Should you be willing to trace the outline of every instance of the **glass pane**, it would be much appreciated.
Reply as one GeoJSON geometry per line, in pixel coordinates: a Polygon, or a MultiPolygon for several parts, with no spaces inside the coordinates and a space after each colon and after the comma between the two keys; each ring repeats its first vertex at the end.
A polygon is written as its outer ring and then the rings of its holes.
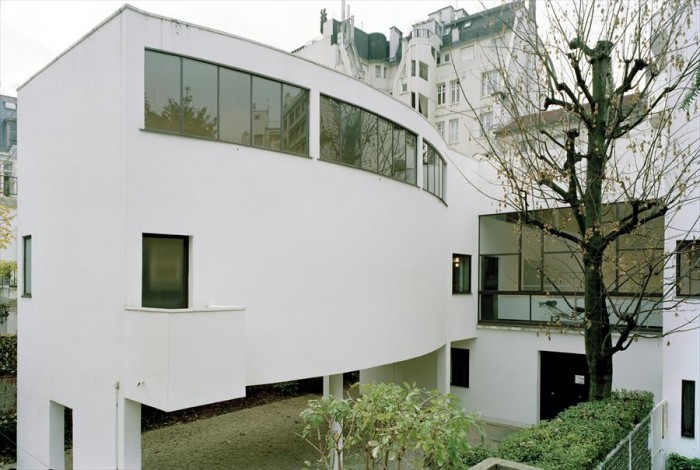
{"type": "Polygon", "coordinates": [[[392,176],[397,179],[404,181],[406,180],[406,130],[395,124],[393,129],[392,152],[392,176]]]}
{"type": "Polygon", "coordinates": [[[321,160],[328,160],[336,162],[340,160],[340,102],[326,96],[321,96],[321,127],[320,131],[321,137],[321,160]]]}
{"type": "Polygon", "coordinates": [[[406,174],[405,181],[413,184],[417,184],[416,160],[417,158],[417,139],[416,135],[406,131],[406,174]]]}
{"type": "Polygon", "coordinates": [[[582,256],[580,253],[568,252],[560,253],[545,253],[543,267],[543,281],[545,289],[552,292],[583,292],[583,277],[582,256]]]}
{"type": "Polygon", "coordinates": [[[662,273],[663,269],[663,254],[662,250],[620,250],[617,261],[618,287],[618,292],[633,293],[641,293],[645,295],[656,294],[661,294],[663,285],[662,273]]]}
{"type": "Polygon", "coordinates": [[[180,57],[150,51],[145,52],[145,129],[180,132],[180,95],[181,91],[180,78],[180,57]]]}
{"type": "Polygon", "coordinates": [[[486,256],[481,256],[481,289],[485,291],[505,291],[518,292],[518,254],[512,255],[486,256]]]}
{"type": "Polygon", "coordinates": [[[453,270],[452,274],[453,288],[453,293],[466,293],[470,292],[470,262],[471,258],[469,256],[459,255],[455,255],[453,258],[453,270]]]}
{"type": "Polygon", "coordinates": [[[143,236],[142,296],[142,306],[158,308],[186,308],[188,303],[187,294],[187,239],[183,237],[169,237],[143,236]]]}
{"type": "Polygon", "coordinates": [[[362,110],[361,122],[362,120],[362,144],[361,148],[362,152],[361,167],[370,171],[377,172],[377,148],[378,144],[377,127],[377,116],[371,113],[362,110]]]}
{"type": "Polygon", "coordinates": [[[285,84],[283,86],[283,104],[282,111],[283,133],[283,150],[292,153],[304,155],[308,155],[308,124],[309,126],[308,114],[309,92],[303,89],[285,84]]]}
{"type": "Polygon", "coordinates": [[[388,176],[392,176],[392,138],[393,124],[379,117],[378,124],[378,168],[377,173],[388,176]]]}
{"type": "Polygon", "coordinates": [[[217,139],[217,134],[218,109],[217,104],[217,67],[213,65],[183,58],[183,77],[182,104],[181,111],[183,115],[183,134],[217,139]]]}
{"type": "Polygon", "coordinates": [[[522,245],[522,290],[533,290],[538,291],[542,289],[541,282],[542,256],[542,237],[540,229],[524,225],[521,227],[522,245]]]}
{"type": "Polygon", "coordinates": [[[519,251],[519,228],[515,214],[496,214],[498,215],[483,216],[479,218],[480,232],[480,254],[517,254],[519,251]]]}
{"type": "Polygon", "coordinates": [[[360,166],[361,146],[361,114],[360,109],[345,103],[341,103],[341,162],[355,166],[360,166]]]}
{"type": "Polygon", "coordinates": [[[281,108],[281,83],[259,77],[253,76],[253,112],[252,129],[253,145],[260,147],[276,150],[280,150],[280,130],[281,108]]]}
{"type": "Polygon", "coordinates": [[[320,101],[320,158],[324,160],[335,161],[340,161],[340,102],[329,97],[321,96],[320,101]]]}
{"type": "Polygon", "coordinates": [[[251,75],[233,70],[221,68],[220,73],[219,95],[220,113],[220,140],[247,145],[251,144],[250,128],[251,124],[251,75]]]}

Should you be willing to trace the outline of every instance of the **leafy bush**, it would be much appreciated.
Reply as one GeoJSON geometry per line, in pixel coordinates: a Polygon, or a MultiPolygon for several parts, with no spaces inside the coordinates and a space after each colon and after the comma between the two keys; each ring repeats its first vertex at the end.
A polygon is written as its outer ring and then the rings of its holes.
{"type": "Polygon", "coordinates": [[[678,454],[673,453],[668,456],[666,464],[666,470],[700,470],[700,459],[696,458],[689,458],[681,456],[678,454]]]}
{"type": "Polygon", "coordinates": [[[602,401],[581,403],[562,412],[555,418],[510,436],[501,443],[499,453],[502,458],[546,469],[567,470],[579,470],[593,468],[596,463],[600,461],[642,420],[649,414],[653,406],[653,395],[649,392],[622,391],[613,392],[612,398],[602,401]]]}
{"type": "Polygon", "coordinates": [[[16,442],[16,432],[17,416],[15,412],[5,414],[0,416],[0,461],[4,459],[5,456],[13,456],[16,449],[15,440],[16,442]]]}
{"type": "Polygon", "coordinates": [[[17,336],[12,334],[4,334],[0,336],[0,375],[16,375],[17,365],[17,336]]]}
{"type": "Polygon", "coordinates": [[[305,425],[302,435],[318,452],[320,457],[315,468],[333,469],[333,460],[337,459],[341,470],[346,457],[360,459],[365,469],[384,469],[405,463],[407,468],[464,468],[484,454],[486,450],[470,448],[468,436],[471,427],[475,427],[481,431],[477,418],[464,414],[458,400],[453,396],[433,391],[429,392],[406,384],[402,386],[381,383],[359,386],[359,393],[351,393],[347,400],[334,398],[311,400],[307,409],[300,413],[305,425]]]}
{"type": "Polygon", "coordinates": [[[300,385],[298,381],[289,381],[283,382],[276,383],[272,385],[272,389],[286,396],[295,396],[299,395],[300,391],[300,385]]]}

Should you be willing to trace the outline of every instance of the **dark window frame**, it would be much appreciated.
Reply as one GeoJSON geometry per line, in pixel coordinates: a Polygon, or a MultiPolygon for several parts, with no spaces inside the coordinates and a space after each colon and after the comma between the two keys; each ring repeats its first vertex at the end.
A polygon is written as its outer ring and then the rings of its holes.
{"type": "Polygon", "coordinates": [[[141,290],[141,303],[142,307],[147,308],[182,309],[189,308],[189,304],[190,300],[189,295],[190,257],[190,237],[185,235],[164,234],[152,233],[142,233],[142,267],[141,290]],[[146,252],[144,244],[146,238],[159,239],[173,239],[182,240],[184,249],[183,258],[183,269],[182,292],[183,301],[179,306],[173,307],[166,307],[154,305],[147,305],[146,296],[146,289],[147,268],[145,260],[146,252]]]}
{"type": "Polygon", "coordinates": [[[452,258],[452,294],[472,294],[471,287],[472,286],[471,279],[472,274],[471,263],[471,255],[453,253],[452,258]],[[459,270],[460,266],[467,266],[466,285],[465,289],[463,285],[459,287],[459,270]]]}
{"type": "Polygon", "coordinates": [[[22,296],[25,297],[32,297],[32,260],[33,256],[32,243],[32,235],[23,236],[23,267],[22,296]],[[29,247],[29,259],[27,259],[27,247],[29,247]]]}
{"type": "Polygon", "coordinates": [[[451,366],[450,385],[465,388],[469,388],[469,372],[470,350],[465,348],[450,348],[451,360],[450,364],[451,366]]]}
{"type": "Polygon", "coordinates": [[[681,430],[681,437],[695,438],[695,381],[689,380],[682,380],[681,385],[681,430]]]}
{"type": "Polygon", "coordinates": [[[700,297],[700,289],[695,293],[690,290],[691,286],[688,286],[690,292],[686,293],[681,292],[681,279],[693,275],[690,273],[696,269],[700,275],[700,266],[691,268],[688,273],[683,273],[682,265],[683,258],[688,256],[692,253],[697,252],[700,258],[700,240],[685,240],[676,242],[676,296],[681,297],[700,297]]]}

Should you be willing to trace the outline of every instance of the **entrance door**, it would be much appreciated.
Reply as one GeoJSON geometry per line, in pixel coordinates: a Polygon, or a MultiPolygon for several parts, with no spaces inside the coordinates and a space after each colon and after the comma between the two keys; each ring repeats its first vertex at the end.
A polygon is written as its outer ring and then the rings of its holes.
{"type": "Polygon", "coordinates": [[[549,352],[541,351],[540,356],[540,420],[551,419],[565,409],[578,403],[588,400],[589,374],[585,355],[579,354],[549,352]]]}

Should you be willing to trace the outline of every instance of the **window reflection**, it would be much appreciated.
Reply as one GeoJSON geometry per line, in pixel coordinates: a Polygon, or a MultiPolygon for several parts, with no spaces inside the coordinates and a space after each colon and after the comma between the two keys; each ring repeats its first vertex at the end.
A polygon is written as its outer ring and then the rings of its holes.
{"type": "Polygon", "coordinates": [[[338,162],[357,167],[416,185],[416,136],[402,127],[365,110],[329,97],[321,96],[320,105],[320,155],[322,160],[338,162]]]}
{"type": "Polygon", "coordinates": [[[255,76],[253,77],[252,110],[252,131],[253,145],[255,146],[279,150],[280,146],[281,100],[281,83],[255,76]]]}
{"type": "Polygon", "coordinates": [[[217,100],[217,67],[209,64],[188,59],[183,59],[182,66],[182,72],[183,82],[181,111],[183,122],[183,134],[199,136],[215,139],[217,135],[217,117],[218,113],[217,100]]]}
{"type": "Polygon", "coordinates": [[[180,95],[181,91],[180,78],[180,57],[157,53],[152,51],[146,51],[145,60],[145,126],[149,129],[176,132],[180,132],[180,95]]]}
{"type": "Polygon", "coordinates": [[[219,91],[220,139],[229,142],[250,145],[251,89],[251,75],[233,70],[221,68],[220,73],[219,91]]]}
{"type": "Polygon", "coordinates": [[[165,131],[288,152],[308,156],[308,112],[309,92],[305,89],[273,80],[195,60],[152,51],[145,51],[145,128],[149,130],[165,131]]]}
{"type": "Polygon", "coordinates": [[[283,84],[283,91],[282,123],[283,135],[283,150],[292,153],[300,154],[304,155],[308,154],[308,138],[307,133],[309,121],[308,120],[308,109],[309,95],[308,91],[291,85],[283,84]]]}

